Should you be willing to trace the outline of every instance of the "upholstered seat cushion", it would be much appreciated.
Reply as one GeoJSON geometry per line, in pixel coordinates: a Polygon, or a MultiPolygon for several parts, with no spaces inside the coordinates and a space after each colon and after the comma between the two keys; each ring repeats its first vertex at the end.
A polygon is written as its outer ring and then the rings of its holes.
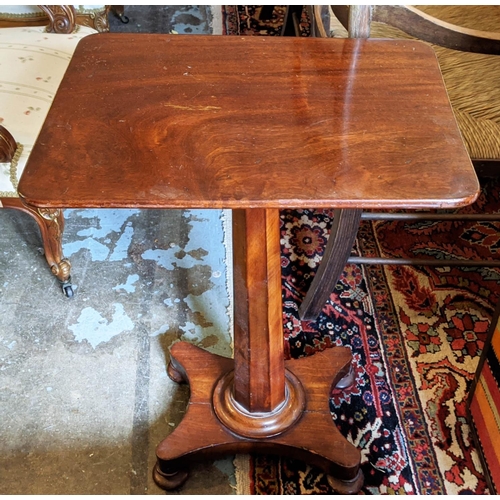
{"type": "Polygon", "coordinates": [[[93,29],[79,26],[76,32],[71,34],[62,34],[46,33],[44,27],[19,28],[0,28],[0,122],[13,136],[20,146],[13,163],[0,163],[0,197],[8,197],[17,196],[17,183],[43,124],[56,92],[78,43],[84,37],[97,32],[93,29]]]}

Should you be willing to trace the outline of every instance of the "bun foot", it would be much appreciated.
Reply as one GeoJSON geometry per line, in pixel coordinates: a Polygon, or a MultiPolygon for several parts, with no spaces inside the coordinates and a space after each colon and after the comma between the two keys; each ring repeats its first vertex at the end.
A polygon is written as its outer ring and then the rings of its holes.
{"type": "Polygon", "coordinates": [[[359,492],[363,485],[364,481],[364,476],[360,468],[355,478],[351,480],[344,480],[336,478],[330,475],[327,475],[327,480],[331,488],[335,490],[335,492],[342,495],[347,494],[355,494],[359,492]]]}
{"type": "Polygon", "coordinates": [[[183,383],[188,383],[188,379],[186,374],[183,368],[177,362],[172,355],[167,367],[167,373],[170,379],[175,382],[180,384],[183,383]]]}
{"type": "Polygon", "coordinates": [[[188,473],[186,470],[182,470],[174,471],[166,473],[161,471],[159,463],[157,462],[154,468],[153,473],[153,478],[156,484],[161,488],[165,490],[174,490],[178,488],[184,484],[188,477],[188,473]]]}
{"type": "Polygon", "coordinates": [[[352,365],[351,365],[349,369],[349,372],[343,378],[338,381],[335,387],[338,389],[343,390],[353,386],[355,382],[355,374],[352,365]]]}

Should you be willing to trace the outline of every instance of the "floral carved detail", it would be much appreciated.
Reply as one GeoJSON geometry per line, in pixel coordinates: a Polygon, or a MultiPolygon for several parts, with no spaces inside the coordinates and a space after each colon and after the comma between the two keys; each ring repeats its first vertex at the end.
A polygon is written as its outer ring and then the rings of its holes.
{"type": "Polygon", "coordinates": [[[49,24],[47,27],[47,32],[51,33],[68,34],[72,33],[76,27],[76,15],[74,7],[70,5],[42,6],[38,6],[49,16],[49,24]]]}
{"type": "Polygon", "coordinates": [[[105,6],[104,10],[90,13],[85,15],[77,15],[77,23],[94,29],[99,32],[109,32],[109,23],[108,18],[110,6],[105,6]]]}

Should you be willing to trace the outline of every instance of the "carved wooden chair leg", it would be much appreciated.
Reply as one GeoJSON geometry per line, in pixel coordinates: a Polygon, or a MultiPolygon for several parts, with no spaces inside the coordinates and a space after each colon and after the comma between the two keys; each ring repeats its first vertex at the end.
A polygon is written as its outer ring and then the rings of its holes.
{"type": "Polygon", "coordinates": [[[62,209],[44,209],[32,207],[24,203],[18,198],[3,198],[2,203],[5,208],[14,208],[22,211],[32,216],[38,224],[41,234],[44,250],[45,257],[51,271],[61,283],[63,293],[68,297],[72,297],[74,294],[71,282],[70,272],[71,266],[70,261],[63,257],[62,244],[62,236],[64,228],[64,219],[62,209]]]}
{"type": "Polygon", "coordinates": [[[334,218],[328,242],[321,262],[309,290],[300,307],[299,312],[300,318],[304,320],[314,320],[319,315],[330,295],[342,272],[349,258],[358,231],[361,218],[362,210],[358,209],[336,209],[334,212],[334,218]]]}

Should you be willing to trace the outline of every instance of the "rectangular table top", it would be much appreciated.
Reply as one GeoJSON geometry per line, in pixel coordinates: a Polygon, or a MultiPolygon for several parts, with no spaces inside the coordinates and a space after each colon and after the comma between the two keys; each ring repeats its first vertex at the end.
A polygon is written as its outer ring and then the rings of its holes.
{"type": "Polygon", "coordinates": [[[477,196],[479,185],[455,121],[435,55],[430,47],[420,42],[405,40],[379,40],[138,34],[96,34],[81,40],[56,96],[19,184],[20,195],[31,205],[46,207],[236,208],[318,208],[322,207],[397,208],[451,207],[469,204],[477,196]]]}

